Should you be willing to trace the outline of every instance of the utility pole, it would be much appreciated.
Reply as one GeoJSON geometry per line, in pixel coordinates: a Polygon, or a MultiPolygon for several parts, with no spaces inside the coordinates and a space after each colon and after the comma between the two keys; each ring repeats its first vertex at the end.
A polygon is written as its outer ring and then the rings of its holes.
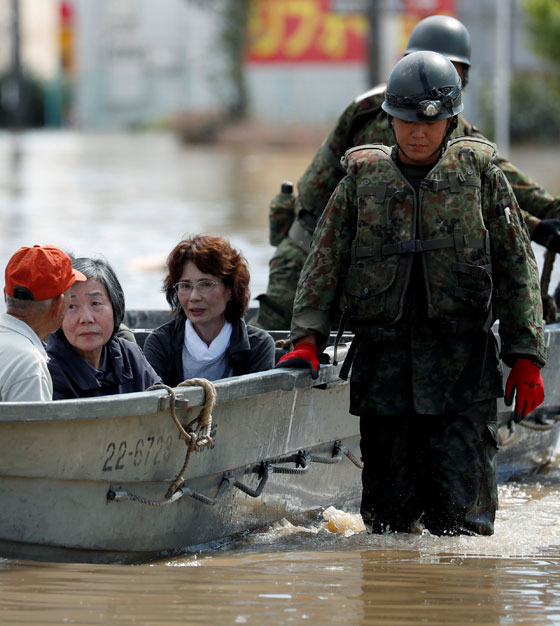
{"type": "Polygon", "coordinates": [[[368,0],[367,10],[369,25],[369,47],[368,72],[369,86],[377,85],[381,80],[380,73],[380,0],[368,0]]]}
{"type": "Polygon", "coordinates": [[[511,69],[511,51],[510,38],[512,19],[512,13],[511,0],[496,0],[495,27],[496,55],[494,89],[494,117],[495,141],[502,156],[507,157],[510,149],[510,134],[509,130],[510,116],[510,91],[511,69]]]}
{"type": "Polygon", "coordinates": [[[20,49],[21,48],[20,33],[20,23],[19,0],[11,0],[10,27],[11,53],[11,70],[8,77],[3,83],[0,95],[3,107],[9,113],[12,129],[18,129],[22,127],[23,117],[24,96],[20,49]]]}

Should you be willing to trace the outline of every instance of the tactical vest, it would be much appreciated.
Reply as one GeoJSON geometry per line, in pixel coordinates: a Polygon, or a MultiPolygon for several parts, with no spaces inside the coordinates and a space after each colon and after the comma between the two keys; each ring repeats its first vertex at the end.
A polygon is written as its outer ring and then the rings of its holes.
{"type": "Polygon", "coordinates": [[[381,145],[358,146],[348,151],[344,158],[348,173],[355,181],[357,196],[356,236],[351,247],[350,267],[344,285],[344,301],[347,314],[352,321],[392,325],[401,319],[405,297],[409,288],[414,257],[420,256],[428,318],[443,320],[474,320],[481,327],[488,321],[493,289],[491,270],[490,241],[484,218],[488,209],[481,204],[481,190],[483,175],[496,153],[494,145],[482,139],[464,137],[452,141],[428,175],[421,183],[418,201],[411,185],[406,180],[391,157],[391,149],[381,145]]]}

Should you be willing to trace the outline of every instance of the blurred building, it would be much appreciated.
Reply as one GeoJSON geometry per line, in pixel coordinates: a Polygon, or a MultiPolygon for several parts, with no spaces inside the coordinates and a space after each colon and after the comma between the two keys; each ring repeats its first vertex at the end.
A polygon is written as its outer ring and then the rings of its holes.
{"type": "MultiPolygon", "coordinates": [[[[58,72],[57,33],[57,14],[58,0],[19,0],[20,26],[22,44],[21,49],[22,64],[36,77],[42,80],[47,80],[53,77],[58,72]]],[[[12,12],[12,0],[1,0],[0,5],[0,73],[3,74],[7,72],[10,66],[12,50],[11,26],[12,12]]]]}
{"type": "Polygon", "coordinates": [[[46,0],[39,2],[32,0],[3,0],[0,4],[0,126],[19,127],[44,125],[46,109],[45,94],[48,84],[58,72],[56,8],[57,4],[55,0],[46,0]]]}
{"type": "Polygon", "coordinates": [[[219,43],[219,23],[214,12],[186,0],[74,0],[75,14],[77,68],[74,85],[76,123],[89,128],[120,128],[138,124],[157,123],[182,110],[221,109],[221,84],[225,83],[223,58],[219,43]]]}
{"type": "MultiPolygon", "coordinates": [[[[233,78],[231,53],[225,44],[224,7],[239,0],[19,0],[21,17],[22,62],[26,71],[43,82],[47,124],[66,123],[89,129],[117,129],[158,124],[183,111],[206,116],[229,109],[241,84],[233,78]]],[[[458,16],[470,30],[473,42],[471,80],[464,99],[469,120],[480,123],[494,84],[495,0],[250,0],[247,54],[242,69],[249,115],[261,121],[279,124],[329,124],[354,97],[371,87],[372,56],[377,76],[385,78],[402,53],[413,24],[426,15],[441,12],[458,16]],[[373,15],[378,34],[370,53],[369,33],[373,15]]],[[[522,0],[509,0],[513,17],[510,41],[512,72],[530,72],[542,68],[543,62],[528,52],[524,31],[522,0]]],[[[4,0],[0,5],[0,75],[8,70],[10,61],[10,4],[16,0],[4,0]]]]}
{"type": "MultiPolygon", "coordinates": [[[[258,7],[256,22],[252,27],[254,54],[248,57],[247,73],[250,86],[252,109],[256,116],[277,122],[299,120],[305,122],[324,121],[340,113],[353,98],[373,86],[369,78],[372,73],[381,80],[386,80],[393,66],[401,57],[412,29],[420,19],[438,13],[455,16],[467,26],[472,36],[472,65],[469,84],[464,97],[468,119],[477,124],[482,124],[491,113],[493,91],[504,86],[495,84],[496,28],[496,0],[303,0],[297,3],[286,0],[255,0],[258,7]],[[370,17],[367,11],[374,11],[378,35],[368,58],[370,17]],[[299,49],[299,54],[288,55],[289,49],[299,49]],[[309,31],[315,29],[315,41],[309,37],[309,31]],[[305,26],[304,20],[314,21],[314,26],[305,26]],[[316,54],[316,47],[322,48],[322,57],[316,54]],[[374,73],[370,64],[376,65],[374,73]]],[[[507,0],[511,13],[511,28],[507,33],[512,74],[532,74],[546,69],[543,61],[530,52],[525,29],[525,14],[522,8],[522,0],[507,0]]]]}
{"type": "Polygon", "coordinates": [[[256,0],[252,5],[249,23],[249,43],[246,64],[246,73],[250,98],[251,113],[258,118],[277,123],[324,123],[336,117],[350,100],[368,87],[368,39],[369,23],[366,14],[367,2],[363,0],[304,0],[300,2],[256,0]]]}

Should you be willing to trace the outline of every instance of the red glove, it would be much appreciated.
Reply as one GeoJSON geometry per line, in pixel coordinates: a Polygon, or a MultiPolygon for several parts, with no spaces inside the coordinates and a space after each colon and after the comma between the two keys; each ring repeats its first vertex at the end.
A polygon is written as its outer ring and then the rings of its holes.
{"type": "Polygon", "coordinates": [[[544,388],[540,370],[534,363],[525,358],[517,358],[507,380],[504,401],[507,406],[511,406],[515,391],[516,395],[516,401],[514,413],[514,418],[515,422],[520,422],[529,413],[539,406],[544,401],[544,388]]]}
{"type": "Polygon", "coordinates": [[[308,367],[310,370],[312,378],[316,379],[318,375],[319,362],[317,356],[317,348],[315,344],[311,342],[301,342],[296,345],[293,351],[290,352],[280,358],[276,367],[282,368],[301,367],[308,367]]]}

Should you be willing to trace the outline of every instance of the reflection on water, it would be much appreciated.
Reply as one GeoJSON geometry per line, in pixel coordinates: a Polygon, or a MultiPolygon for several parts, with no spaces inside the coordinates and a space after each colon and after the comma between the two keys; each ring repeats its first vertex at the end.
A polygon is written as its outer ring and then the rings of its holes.
{"type": "MultiPolygon", "coordinates": [[[[5,624],[311,624],[531,624],[560,623],[560,474],[557,461],[547,472],[520,483],[502,486],[495,536],[439,538],[421,535],[370,536],[358,532],[359,516],[339,514],[336,523],[322,519],[305,526],[284,521],[235,542],[215,545],[176,558],[134,566],[111,566],[35,563],[0,559],[0,623],[5,624]]],[[[252,269],[252,290],[255,295],[266,288],[268,259],[274,250],[268,245],[267,214],[269,201],[283,178],[296,180],[308,162],[314,148],[276,151],[256,146],[184,149],[166,135],[85,135],[69,132],[26,134],[16,141],[9,135],[0,135],[0,264],[3,268],[17,246],[48,242],[82,255],[103,253],[115,267],[125,288],[129,308],[166,308],[160,288],[166,254],[184,233],[211,232],[227,235],[246,254],[252,269]]],[[[541,152],[520,152],[513,160],[558,194],[554,159],[541,152]]]]}
{"type": "MultiPolygon", "coordinates": [[[[251,144],[216,147],[203,146],[186,148],[166,134],[88,134],[54,131],[26,133],[20,136],[0,132],[0,267],[4,267],[11,255],[19,246],[51,243],[80,255],[104,254],[115,267],[125,290],[128,308],[168,308],[160,291],[165,257],[183,234],[208,233],[227,235],[234,245],[241,249],[250,263],[252,278],[251,289],[254,296],[267,288],[268,262],[274,250],[268,243],[268,205],[283,179],[297,180],[309,162],[317,146],[276,149],[251,144]]],[[[560,185],[555,166],[555,152],[553,148],[516,149],[511,160],[555,193],[560,193],[560,185]]],[[[555,267],[551,286],[560,280],[560,268],[555,267]]],[[[542,262],[542,248],[537,247],[537,261],[542,262]]]]}
{"type": "Polygon", "coordinates": [[[211,233],[227,236],[247,256],[252,272],[251,292],[255,295],[265,290],[268,276],[268,261],[274,249],[268,244],[268,204],[283,178],[296,179],[305,168],[312,154],[312,149],[296,149],[279,153],[273,149],[254,148],[250,145],[220,148],[200,147],[185,149],[167,134],[131,135],[87,135],[71,132],[27,133],[19,137],[0,133],[0,267],[4,266],[18,246],[49,243],[82,255],[103,253],[114,266],[124,286],[128,308],[168,308],[160,291],[165,258],[183,234],[211,233]]]}

